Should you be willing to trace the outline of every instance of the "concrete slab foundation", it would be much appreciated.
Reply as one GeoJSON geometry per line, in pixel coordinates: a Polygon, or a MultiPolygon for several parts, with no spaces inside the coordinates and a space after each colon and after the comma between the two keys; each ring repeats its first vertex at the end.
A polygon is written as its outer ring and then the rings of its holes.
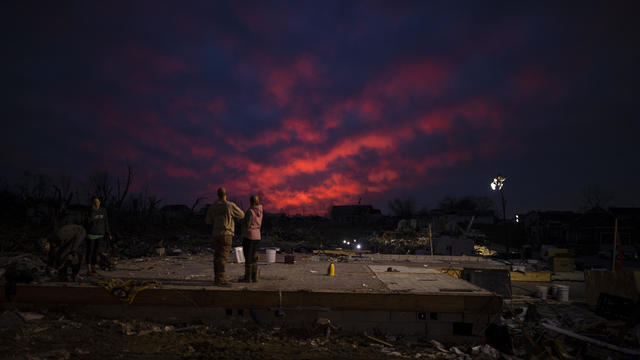
{"type": "MultiPolygon", "coordinates": [[[[196,321],[214,323],[218,326],[244,326],[249,323],[267,326],[289,326],[298,327],[315,326],[318,319],[328,319],[334,325],[347,332],[377,332],[407,335],[415,335],[455,342],[483,336],[485,328],[500,315],[502,304],[502,297],[465,281],[420,265],[407,265],[353,262],[336,264],[336,277],[326,276],[327,262],[300,261],[292,265],[282,263],[260,264],[262,278],[259,283],[250,284],[234,282],[231,288],[214,287],[206,278],[212,278],[209,257],[194,257],[180,262],[170,258],[155,258],[143,261],[129,261],[121,263],[118,271],[106,273],[112,277],[162,281],[161,288],[142,290],[130,304],[125,303],[91,281],[79,284],[50,283],[33,285],[18,285],[16,294],[10,299],[4,298],[4,287],[0,287],[2,305],[31,304],[44,307],[67,306],[75,310],[113,318],[144,318],[149,320],[187,322],[196,321]]],[[[230,264],[226,273],[240,277],[244,264],[230,264]]]]}

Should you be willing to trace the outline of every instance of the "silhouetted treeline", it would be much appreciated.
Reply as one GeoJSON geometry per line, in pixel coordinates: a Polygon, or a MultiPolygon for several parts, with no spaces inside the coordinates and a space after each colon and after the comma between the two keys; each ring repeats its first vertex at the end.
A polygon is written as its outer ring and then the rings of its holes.
{"type": "Polygon", "coordinates": [[[159,231],[179,227],[188,227],[206,231],[206,227],[195,219],[198,205],[207,197],[199,196],[191,207],[183,206],[176,212],[175,207],[168,207],[167,211],[161,211],[162,199],[146,191],[132,192],[135,177],[134,168],[127,166],[125,176],[114,176],[103,170],[96,170],[89,174],[86,179],[74,183],[70,176],[61,176],[56,178],[43,174],[24,171],[13,185],[5,180],[0,181],[0,209],[2,232],[0,236],[0,251],[22,251],[33,239],[46,236],[60,226],[70,223],[82,224],[89,211],[92,196],[98,196],[109,214],[113,230],[116,235],[159,231]]]}

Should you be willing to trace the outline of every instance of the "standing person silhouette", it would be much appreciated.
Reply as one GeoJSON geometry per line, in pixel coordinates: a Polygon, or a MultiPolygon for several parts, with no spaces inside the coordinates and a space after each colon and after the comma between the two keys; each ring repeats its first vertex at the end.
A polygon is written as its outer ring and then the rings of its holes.
{"type": "Polygon", "coordinates": [[[250,207],[245,213],[242,229],[243,242],[242,243],[245,260],[245,276],[239,281],[244,282],[257,282],[258,278],[257,273],[256,252],[256,248],[261,238],[260,230],[263,217],[263,209],[259,202],[259,199],[257,195],[250,196],[250,207]]]}
{"type": "Polygon", "coordinates": [[[230,251],[235,228],[235,219],[240,219],[244,217],[244,212],[235,204],[227,200],[227,193],[225,188],[221,187],[217,190],[218,200],[209,206],[205,221],[207,224],[212,225],[212,232],[214,251],[214,284],[218,286],[223,286],[227,287],[231,286],[225,277],[225,268],[226,258],[230,251]]]}
{"type": "Polygon", "coordinates": [[[86,244],[86,252],[87,274],[90,275],[97,275],[95,268],[96,263],[101,241],[112,239],[106,210],[100,207],[101,203],[99,197],[95,196],[92,199],[92,207],[88,218],[86,244]]]}

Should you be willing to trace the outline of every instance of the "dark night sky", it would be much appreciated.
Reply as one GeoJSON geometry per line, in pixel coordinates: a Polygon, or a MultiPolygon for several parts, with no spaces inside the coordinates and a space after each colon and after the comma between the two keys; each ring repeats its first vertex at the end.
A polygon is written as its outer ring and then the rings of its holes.
{"type": "Polygon", "coordinates": [[[325,212],[330,204],[354,203],[360,198],[385,210],[388,199],[412,196],[420,203],[432,208],[443,196],[493,195],[488,184],[498,171],[508,176],[504,189],[510,213],[538,209],[575,209],[581,188],[598,183],[613,193],[616,205],[640,207],[639,114],[639,24],[635,2],[469,1],[293,1],[289,2],[137,1],[18,1],[3,7],[3,129],[0,135],[2,177],[12,182],[24,169],[52,175],[69,174],[80,183],[96,168],[123,175],[128,161],[136,169],[135,190],[147,186],[167,203],[190,203],[198,194],[213,193],[220,184],[228,188],[232,198],[244,198],[255,191],[261,193],[267,209],[302,213],[325,212]]]}

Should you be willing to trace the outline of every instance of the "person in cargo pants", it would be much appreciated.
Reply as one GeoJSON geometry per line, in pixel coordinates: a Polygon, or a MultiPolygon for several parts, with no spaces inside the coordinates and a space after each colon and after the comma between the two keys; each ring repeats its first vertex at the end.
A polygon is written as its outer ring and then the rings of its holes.
{"type": "Polygon", "coordinates": [[[212,225],[212,235],[214,244],[214,283],[218,286],[230,286],[230,284],[225,278],[225,260],[230,251],[233,237],[235,230],[235,219],[240,219],[244,217],[244,212],[235,204],[227,200],[227,191],[221,186],[217,192],[219,200],[209,206],[205,220],[207,224],[212,225]]]}
{"type": "Polygon", "coordinates": [[[256,248],[261,238],[260,230],[263,216],[263,212],[262,205],[259,204],[259,199],[257,195],[253,195],[250,199],[251,206],[245,213],[242,229],[243,242],[242,243],[245,260],[245,276],[239,281],[244,282],[257,282],[256,248]]]}

